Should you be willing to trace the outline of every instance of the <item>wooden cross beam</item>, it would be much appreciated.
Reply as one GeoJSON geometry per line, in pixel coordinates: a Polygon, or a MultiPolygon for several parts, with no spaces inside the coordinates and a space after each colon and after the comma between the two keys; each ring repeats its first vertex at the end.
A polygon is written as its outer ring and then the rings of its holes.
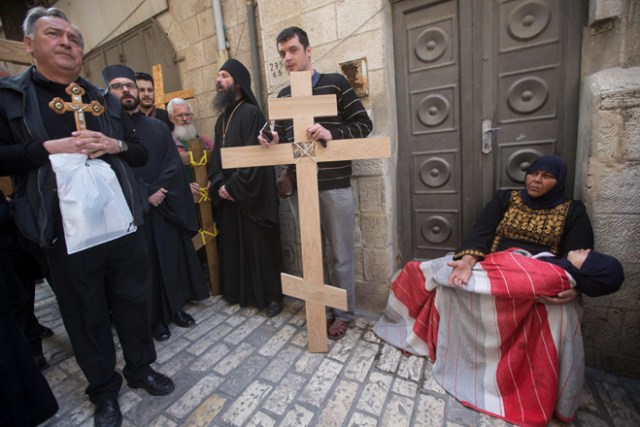
{"type": "Polygon", "coordinates": [[[2,39],[4,40],[0,40],[0,61],[6,61],[24,65],[30,65],[34,62],[30,54],[26,52],[25,45],[21,42],[2,39]]]}
{"type": "Polygon", "coordinates": [[[168,104],[171,99],[175,98],[190,99],[195,97],[193,89],[185,89],[168,93],[164,93],[164,87],[162,69],[162,64],[154,64],[152,67],[152,76],[154,84],[154,107],[162,109],[166,109],[166,104],[168,104]]]}
{"type": "Polygon", "coordinates": [[[292,94],[291,98],[269,99],[269,119],[294,119],[294,143],[284,143],[270,146],[268,149],[261,146],[250,146],[231,148],[222,148],[221,152],[223,168],[251,167],[290,164],[295,163],[298,188],[298,204],[300,216],[300,231],[302,244],[303,278],[282,273],[283,293],[305,300],[308,332],[308,347],[310,352],[327,352],[327,339],[325,306],[347,310],[346,290],[323,284],[323,269],[317,174],[317,162],[390,157],[390,143],[388,138],[353,139],[329,141],[325,148],[314,142],[306,142],[306,129],[314,123],[314,117],[335,116],[337,111],[335,95],[312,95],[311,72],[291,72],[291,82],[292,94]]]}
{"type": "Polygon", "coordinates": [[[65,90],[66,93],[70,95],[72,100],[71,102],[67,102],[58,97],[54,98],[48,105],[52,110],[59,114],[64,114],[70,111],[74,113],[76,126],[76,130],[86,130],[86,123],[84,114],[85,110],[97,117],[104,112],[104,108],[99,102],[95,100],[88,104],[83,104],[82,97],[85,93],[85,90],[73,81],[65,90]]]}

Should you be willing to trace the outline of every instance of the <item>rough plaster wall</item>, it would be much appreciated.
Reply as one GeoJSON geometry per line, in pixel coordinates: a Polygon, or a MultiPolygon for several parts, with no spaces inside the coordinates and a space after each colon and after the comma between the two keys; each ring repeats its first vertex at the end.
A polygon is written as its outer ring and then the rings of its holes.
{"type": "MultiPolygon", "coordinates": [[[[361,99],[369,111],[374,123],[373,135],[390,135],[395,116],[390,105],[388,52],[384,50],[387,41],[392,39],[391,31],[390,6],[388,0],[370,0],[365,2],[357,0],[258,0],[258,7],[267,83],[266,88],[270,97],[276,96],[279,90],[288,84],[288,75],[282,69],[275,42],[276,35],[287,26],[299,26],[309,33],[314,68],[321,72],[339,72],[339,63],[366,56],[369,78],[369,95],[361,99]]],[[[395,162],[388,160],[354,161],[352,184],[356,207],[355,253],[356,299],[358,307],[369,310],[381,311],[386,303],[389,287],[389,279],[396,268],[395,255],[397,251],[394,196],[395,162]]],[[[301,268],[299,236],[287,203],[281,203],[281,222],[286,271],[300,275],[301,268]]]]}
{"type": "Polygon", "coordinates": [[[585,297],[585,314],[583,327],[587,364],[625,376],[640,377],[640,263],[637,258],[640,253],[640,184],[640,71],[638,35],[640,31],[640,5],[634,1],[592,1],[590,5],[590,23],[597,23],[597,19],[614,18],[612,30],[593,35],[592,26],[585,28],[583,39],[583,75],[580,106],[577,164],[581,166],[577,172],[576,192],[585,202],[594,227],[597,250],[616,256],[624,264],[626,279],[620,291],[607,297],[593,298],[585,297]]]}

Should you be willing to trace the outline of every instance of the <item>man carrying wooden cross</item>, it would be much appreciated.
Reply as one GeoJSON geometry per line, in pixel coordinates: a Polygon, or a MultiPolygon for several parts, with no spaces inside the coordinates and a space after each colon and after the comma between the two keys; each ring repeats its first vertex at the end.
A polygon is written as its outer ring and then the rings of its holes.
{"type": "Polygon", "coordinates": [[[0,145],[13,150],[20,170],[14,176],[15,190],[14,194],[15,218],[21,233],[42,246],[48,261],[61,314],[73,348],[76,360],[88,381],[87,393],[95,407],[94,420],[96,425],[120,426],[122,418],[117,399],[123,379],[115,369],[116,354],[111,325],[115,325],[126,362],[122,371],[130,387],[143,388],[152,395],[165,395],[171,393],[175,387],[171,379],[153,370],[150,365],[156,357],[149,321],[148,303],[150,290],[145,279],[149,266],[144,236],[140,230],[69,255],[67,248],[56,183],[49,156],[55,154],[81,154],[106,162],[114,172],[135,223],[142,224],[144,200],[137,188],[137,184],[130,166],[142,166],[147,160],[147,151],[136,136],[132,123],[117,98],[110,95],[102,96],[100,90],[79,76],[83,60],[83,39],[80,32],[59,9],[37,7],[29,11],[23,25],[27,50],[35,60],[36,64],[17,76],[0,80],[0,145]],[[48,106],[52,99],[61,98],[65,104],[70,98],[67,91],[73,82],[81,89],[77,93],[86,93],[85,98],[73,103],[75,113],[53,110],[48,106]],[[103,113],[80,112],[89,101],[97,101],[105,108],[103,113]]]}
{"type": "MultiPolygon", "coordinates": [[[[318,182],[320,206],[320,220],[322,233],[330,245],[333,259],[330,278],[332,284],[347,291],[347,311],[331,308],[327,308],[327,333],[329,338],[334,340],[342,338],[354,316],[355,306],[354,237],[354,203],[350,184],[351,170],[351,161],[318,162],[318,182]]],[[[307,129],[306,137],[322,144],[332,140],[364,138],[371,133],[373,125],[362,104],[345,78],[339,74],[322,74],[313,70],[311,59],[311,49],[306,32],[298,27],[291,27],[283,30],[276,38],[277,48],[286,70],[290,73],[297,71],[312,71],[312,95],[336,95],[338,112],[335,117],[323,117],[307,129]]],[[[293,122],[289,120],[276,121],[273,140],[269,141],[259,135],[259,142],[265,147],[280,142],[293,142],[293,122]]],[[[295,194],[290,199],[292,211],[297,220],[297,198],[295,194]]],[[[291,89],[289,85],[279,93],[278,97],[291,97],[291,89]]]]}

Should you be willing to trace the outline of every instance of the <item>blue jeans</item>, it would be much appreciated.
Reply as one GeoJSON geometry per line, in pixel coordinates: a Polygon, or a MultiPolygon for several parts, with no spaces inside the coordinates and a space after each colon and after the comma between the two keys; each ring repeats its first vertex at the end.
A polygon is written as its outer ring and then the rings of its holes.
{"type": "MultiPolygon", "coordinates": [[[[331,285],[347,290],[348,311],[327,307],[327,315],[346,322],[352,322],[354,315],[355,307],[354,237],[355,219],[355,211],[352,190],[349,186],[348,188],[319,191],[321,233],[324,247],[324,238],[329,242],[333,259],[329,273],[331,285]]],[[[292,213],[297,224],[299,224],[298,200],[296,192],[289,199],[292,213]]]]}

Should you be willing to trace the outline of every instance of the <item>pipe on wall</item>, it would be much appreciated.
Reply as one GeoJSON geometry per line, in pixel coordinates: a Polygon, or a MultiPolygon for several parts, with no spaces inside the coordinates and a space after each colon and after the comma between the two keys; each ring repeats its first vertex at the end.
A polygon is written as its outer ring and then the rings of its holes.
{"type": "Polygon", "coordinates": [[[250,48],[252,67],[252,71],[254,87],[254,94],[258,103],[258,105],[262,107],[262,90],[260,70],[260,63],[258,53],[258,47],[257,30],[255,16],[255,0],[247,0],[246,5],[250,44],[250,48]]]}
{"type": "Polygon", "coordinates": [[[224,28],[224,23],[221,4],[220,0],[212,0],[212,4],[213,8],[217,42],[218,48],[218,64],[220,65],[229,58],[226,43],[226,38],[224,28]]]}

